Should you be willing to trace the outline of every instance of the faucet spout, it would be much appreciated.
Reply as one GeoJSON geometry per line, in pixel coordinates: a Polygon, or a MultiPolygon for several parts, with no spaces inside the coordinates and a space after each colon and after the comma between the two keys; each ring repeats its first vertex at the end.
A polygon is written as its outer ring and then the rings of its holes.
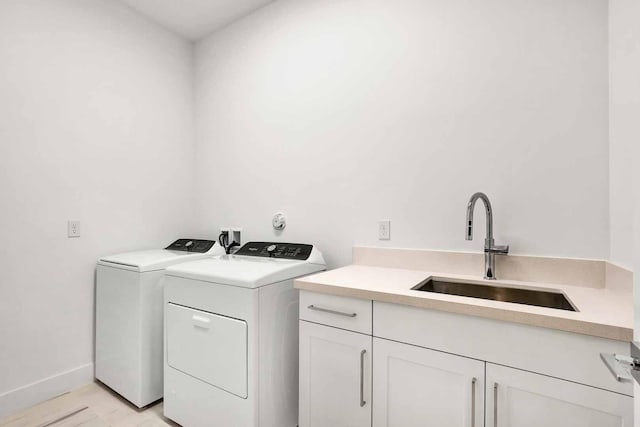
{"type": "Polygon", "coordinates": [[[481,199],[485,207],[486,219],[486,239],[493,240],[493,210],[488,196],[485,193],[477,192],[472,195],[468,203],[466,216],[467,224],[466,231],[467,229],[466,240],[473,240],[473,227],[474,209],[477,201],[481,199]]]}
{"type": "Polygon", "coordinates": [[[496,246],[493,237],[493,213],[491,204],[487,195],[481,192],[478,192],[472,195],[467,205],[466,218],[466,240],[473,240],[473,234],[474,212],[475,205],[478,200],[482,200],[485,207],[486,219],[486,235],[484,244],[485,262],[485,279],[493,280],[496,279],[495,272],[495,255],[504,255],[508,254],[509,246],[496,246]]]}

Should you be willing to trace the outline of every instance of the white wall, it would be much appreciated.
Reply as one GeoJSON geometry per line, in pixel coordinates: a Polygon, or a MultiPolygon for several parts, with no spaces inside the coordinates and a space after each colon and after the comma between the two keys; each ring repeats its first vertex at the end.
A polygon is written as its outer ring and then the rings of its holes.
{"type": "MultiPolygon", "coordinates": [[[[640,3],[636,0],[609,0],[610,51],[609,55],[610,79],[610,165],[611,253],[611,260],[634,270],[634,305],[635,315],[634,340],[640,341],[640,143],[640,125],[638,119],[640,115],[640,31],[638,24],[640,20],[640,3]]],[[[640,426],[640,386],[634,382],[634,425],[640,426]]]]}
{"type": "MultiPolygon", "coordinates": [[[[608,111],[607,3],[602,0],[426,0],[278,1],[199,43],[196,50],[196,152],[193,146],[191,46],[110,0],[1,0],[0,7],[0,221],[3,240],[0,250],[0,417],[28,399],[35,388],[52,393],[91,375],[93,352],[93,279],[95,260],[103,254],[162,244],[179,235],[213,236],[221,225],[244,226],[245,238],[317,242],[333,266],[349,263],[352,244],[366,244],[480,251],[484,231],[479,207],[475,242],[463,241],[464,208],[471,192],[485,190],[494,202],[497,243],[511,243],[513,253],[608,258],[629,266],[632,241],[627,233],[631,166],[625,153],[625,88],[634,74],[625,71],[623,57],[611,52],[611,107],[608,111]],[[290,224],[282,235],[273,235],[269,218],[277,209],[287,212],[290,224]],[[376,221],[385,218],[392,219],[392,241],[378,242],[376,221]],[[66,239],[66,219],[82,220],[82,238],[66,239]],[[45,387],[27,385],[52,377],[45,387]],[[195,158],[197,185],[191,178],[195,158]]],[[[621,30],[633,22],[623,7],[611,18],[621,30]]],[[[627,8],[634,0],[619,0],[627,8]]]]}
{"type": "Polygon", "coordinates": [[[637,28],[640,13],[634,10],[639,3],[634,0],[610,0],[609,15],[609,51],[610,89],[609,104],[610,124],[609,128],[610,158],[610,230],[611,260],[629,268],[633,268],[633,236],[631,232],[633,223],[633,202],[632,191],[634,158],[631,154],[638,143],[637,123],[639,115],[637,109],[640,83],[637,79],[640,69],[636,62],[639,36],[637,28]]]}
{"type": "MultiPolygon", "coordinates": [[[[640,115],[640,47],[640,3],[635,0],[609,0],[610,80],[610,133],[611,163],[611,259],[625,265],[634,270],[635,341],[640,341],[640,143],[640,123],[638,119],[640,115]]],[[[640,387],[635,383],[635,425],[640,425],[640,387]]]]}
{"type": "MultiPolygon", "coordinates": [[[[598,0],[490,0],[482,2],[463,0],[365,0],[341,1],[279,0],[196,45],[196,88],[197,160],[200,230],[211,231],[222,225],[243,226],[246,239],[273,238],[269,218],[280,209],[289,215],[289,226],[279,240],[316,242],[327,253],[331,266],[349,263],[352,244],[367,244],[459,250],[480,250],[485,231],[479,226],[473,243],[463,240],[465,205],[473,191],[487,191],[494,205],[497,243],[511,243],[513,253],[602,258],[609,256],[608,179],[608,140],[607,1],[598,0]],[[391,218],[392,240],[387,243],[377,241],[377,219],[391,218]]],[[[478,208],[479,224],[484,220],[478,208]]]]}
{"type": "Polygon", "coordinates": [[[0,236],[0,417],[23,404],[92,377],[94,305],[94,266],[99,255],[137,248],[162,245],[193,230],[192,166],[193,162],[192,105],[192,46],[145,20],[112,0],[1,0],[0,11],[0,236]],[[72,240],[66,237],[66,219],[82,220],[82,238],[72,240]],[[67,371],[73,371],[31,388],[20,388],[67,371]]]}

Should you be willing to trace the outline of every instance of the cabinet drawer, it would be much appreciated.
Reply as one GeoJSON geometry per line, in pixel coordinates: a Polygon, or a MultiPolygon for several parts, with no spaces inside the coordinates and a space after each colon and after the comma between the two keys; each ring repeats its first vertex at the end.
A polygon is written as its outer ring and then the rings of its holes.
{"type": "Polygon", "coordinates": [[[372,301],[368,300],[338,296],[312,292],[302,290],[300,293],[300,319],[353,331],[371,335],[372,331],[372,301]]]}

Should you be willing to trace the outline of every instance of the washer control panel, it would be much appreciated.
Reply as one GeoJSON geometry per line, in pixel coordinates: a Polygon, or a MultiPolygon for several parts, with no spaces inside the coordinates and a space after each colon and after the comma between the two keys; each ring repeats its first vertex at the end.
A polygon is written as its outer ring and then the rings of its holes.
{"type": "Polygon", "coordinates": [[[202,253],[206,253],[212,248],[216,241],[209,240],[189,239],[179,239],[167,246],[165,249],[169,250],[189,252],[202,253]]]}
{"type": "Polygon", "coordinates": [[[306,244],[272,242],[249,242],[240,248],[235,254],[236,255],[252,256],[270,258],[268,257],[295,260],[307,260],[314,246],[306,244]]]}

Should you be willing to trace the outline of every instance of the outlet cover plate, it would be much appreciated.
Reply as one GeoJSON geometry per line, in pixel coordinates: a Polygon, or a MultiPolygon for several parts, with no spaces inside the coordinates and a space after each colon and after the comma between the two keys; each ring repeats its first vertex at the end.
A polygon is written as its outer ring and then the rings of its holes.
{"type": "Polygon", "coordinates": [[[69,238],[73,238],[80,237],[80,231],[81,233],[80,226],[80,221],[69,220],[68,223],[68,236],[69,238]]]}
{"type": "Polygon", "coordinates": [[[390,220],[380,220],[378,223],[378,239],[381,240],[390,240],[390,220]]]}

